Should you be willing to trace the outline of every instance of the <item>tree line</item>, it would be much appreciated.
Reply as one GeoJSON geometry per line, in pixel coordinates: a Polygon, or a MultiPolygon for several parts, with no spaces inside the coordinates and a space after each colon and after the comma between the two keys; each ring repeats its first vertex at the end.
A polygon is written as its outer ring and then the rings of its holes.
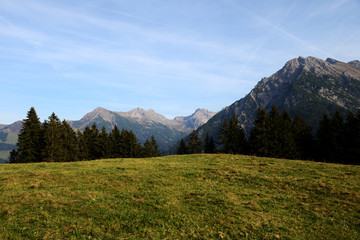
{"type": "Polygon", "coordinates": [[[274,105],[268,114],[263,107],[259,108],[252,128],[247,138],[243,128],[240,124],[235,113],[229,121],[223,122],[219,132],[220,141],[215,145],[213,138],[206,134],[204,146],[194,130],[190,135],[188,142],[183,139],[179,142],[178,154],[197,153],[203,152],[208,153],[220,152],[234,154],[246,154],[266,157],[309,160],[338,163],[351,164],[360,164],[360,109],[356,115],[350,111],[345,119],[337,109],[332,117],[325,113],[319,123],[317,130],[313,131],[312,127],[299,114],[292,118],[286,109],[281,112],[274,105]],[[221,149],[216,149],[216,145],[221,147],[221,149]]]}
{"type": "Polygon", "coordinates": [[[9,159],[11,163],[46,162],[64,162],[90,160],[105,158],[119,158],[142,157],[156,157],[161,155],[154,135],[142,145],[138,141],[134,133],[124,129],[120,130],[116,125],[109,134],[104,125],[100,131],[95,122],[91,127],[87,126],[82,133],[80,130],[74,131],[66,121],[60,121],[54,112],[48,119],[41,123],[33,106],[27,114],[27,118],[23,122],[22,128],[18,137],[17,149],[12,151],[9,159]]]}

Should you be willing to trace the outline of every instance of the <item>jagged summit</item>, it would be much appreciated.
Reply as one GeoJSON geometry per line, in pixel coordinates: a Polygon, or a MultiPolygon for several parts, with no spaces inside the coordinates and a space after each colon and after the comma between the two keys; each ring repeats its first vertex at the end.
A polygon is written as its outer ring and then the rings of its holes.
{"type": "Polygon", "coordinates": [[[360,61],[358,60],[354,60],[347,63],[354,67],[358,69],[360,69],[360,61]]]}
{"type": "Polygon", "coordinates": [[[91,112],[86,114],[81,120],[85,121],[83,122],[88,122],[92,121],[98,117],[103,118],[104,120],[109,122],[114,121],[115,118],[114,113],[106,109],[101,107],[98,107],[91,112]]]}
{"type": "Polygon", "coordinates": [[[185,117],[175,117],[174,120],[178,122],[183,122],[187,128],[192,129],[196,129],[205,123],[217,113],[215,112],[213,112],[206,109],[202,109],[198,108],[192,115],[185,117]]]}
{"type": "Polygon", "coordinates": [[[241,125],[245,127],[246,132],[249,133],[256,115],[257,110],[260,106],[269,111],[273,105],[277,106],[280,110],[287,109],[292,116],[299,114],[303,117],[315,128],[324,113],[332,114],[337,108],[345,114],[348,110],[355,111],[360,108],[360,70],[358,67],[360,63],[357,59],[348,63],[330,58],[324,60],[313,57],[299,57],[290,60],[278,71],[269,77],[264,78],[244,97],[218,113],[198,130],[200,134],[204,134],[210,131],[215,137],[224,119],[228,121],[235,112],[239,118],[241,125]]]}

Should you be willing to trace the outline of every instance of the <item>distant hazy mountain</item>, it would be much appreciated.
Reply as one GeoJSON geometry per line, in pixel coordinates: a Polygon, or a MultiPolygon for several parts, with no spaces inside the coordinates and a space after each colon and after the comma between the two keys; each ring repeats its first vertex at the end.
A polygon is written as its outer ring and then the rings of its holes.
{"type": "Polygon", "coordinates": [[[81,119],[78,121],[69,121],[70,125],[74,128],[83,130],[86,126],[90,126],[95,122],[100,130],[101,126],[105,126],[109,132],[116,124],[120,129],[132,130],[142,144],[145,140],[150,138],[153,133],[163,154],[168,153],[170,147],[171,147],[183,137],[187,135],[193,128],[197,128],[203,124],[215,114],[215,112],[211,112],[203,109],[197,109],[195,113],[187,117],[177,117],[173,120],[167,118],[151,109],[147,111],[143,109],[139,108],[134,109],[128,112],[119,112],[111,111],[100,107],[87,114],[81,119]]]}
{"type": "Polygon", "coordinates": [[[22,126],[22,121],[18,121],[14,123],[9,125],[5,125],[1,124],[0,127],[0,163],[3,163],[8,158],[9,154],[12,149],[16,148],[17,138],[18,135],[22,126]]]}
{"type": "Polygon", "coordinates": [[[203,137],[206,132],[217,137],[220,126],[225,119],[229,120],[232,115],[236,113],[242,125],[244,126],[247,134],[253,125],[257,110],[262,105],[268,112],[274,104],[281,110],[287,109],[292,116],[299,114],[307,120],[309,124],[315,127],[325,112],[332,114],[337,108],[345,115],[348,110],[355,111],[360,108],[360,62],[357,60],[346,63],[333,59],[327,59],[326,61],[312,57],[299,57],[288,61],[283,68],[271,76],[263,78],[250,93],[243,98],[235,102],[218,113],[205,124],[197,130],[203,137]]]}
{"type": "MultiPolygon", "coordinates": [[[[159,147],[163,154],[167,154],[170,148],[183,137],[187,135],[191,130],[199,127],[216,114],[217,113],[202,109],[197,109],[192,115],[185,117],[177,117],[171,120],[151,109],[147,111],[143,109],[139,108],[134,109],[128,112],[117,112],[98,107],[94,111],[87,113],[84,117],[77,121],[68,121],[73,128],[83,130],[86,126],[90,126],[94,123],[96,123],[99,129],[104,125],[110,132],[116,124],[120,130],[123,129],[132,130],[137,137],[140,143],[144,143],[148,139],[154,134],[159,146],[159,147]]],[[[7,158],[9,153],[8,148],[15,148],[18,135],[22,126],[22,121],[18,121],[9,125],[0,124],[0,147],[6,148],[8,150],[0,150],[0,162],[7,158]]]]}

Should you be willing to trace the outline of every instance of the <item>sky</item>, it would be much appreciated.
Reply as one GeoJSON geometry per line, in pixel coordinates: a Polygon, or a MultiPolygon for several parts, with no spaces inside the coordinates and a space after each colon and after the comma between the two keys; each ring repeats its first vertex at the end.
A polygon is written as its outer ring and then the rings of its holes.
{"type": "Polygon", "coordinates": [[[209,0],[53,0],[0,0],[0,124],[9,124],[25,118],[30,108],[34,107],[42,122],[54,112],[60,119],[77,120],[98,106],[114,111],[128,111],[137,107],[152,109],[168,118],[191,115],[197,108],[205,108],[215,112],[242,98],[264,77],[269,77],[283,66],[288,60],[302,56],[312,56],[323,59],[330,57],[346,62],[360,58],[360,0],[279,0],[273,1],[209,0]]]}

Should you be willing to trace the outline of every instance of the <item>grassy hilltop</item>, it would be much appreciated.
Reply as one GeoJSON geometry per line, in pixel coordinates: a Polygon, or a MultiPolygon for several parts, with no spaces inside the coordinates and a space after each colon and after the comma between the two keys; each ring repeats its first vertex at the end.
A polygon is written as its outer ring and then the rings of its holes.
{"type": "Polygon", "coordinates": [[[355,166],[241,156],[225,155],[186,155],[144,159],[118,159],[65,163],[10,164],[0,165],[0,239],[191,239],[360,239],[360,166],[355,166]]]}

